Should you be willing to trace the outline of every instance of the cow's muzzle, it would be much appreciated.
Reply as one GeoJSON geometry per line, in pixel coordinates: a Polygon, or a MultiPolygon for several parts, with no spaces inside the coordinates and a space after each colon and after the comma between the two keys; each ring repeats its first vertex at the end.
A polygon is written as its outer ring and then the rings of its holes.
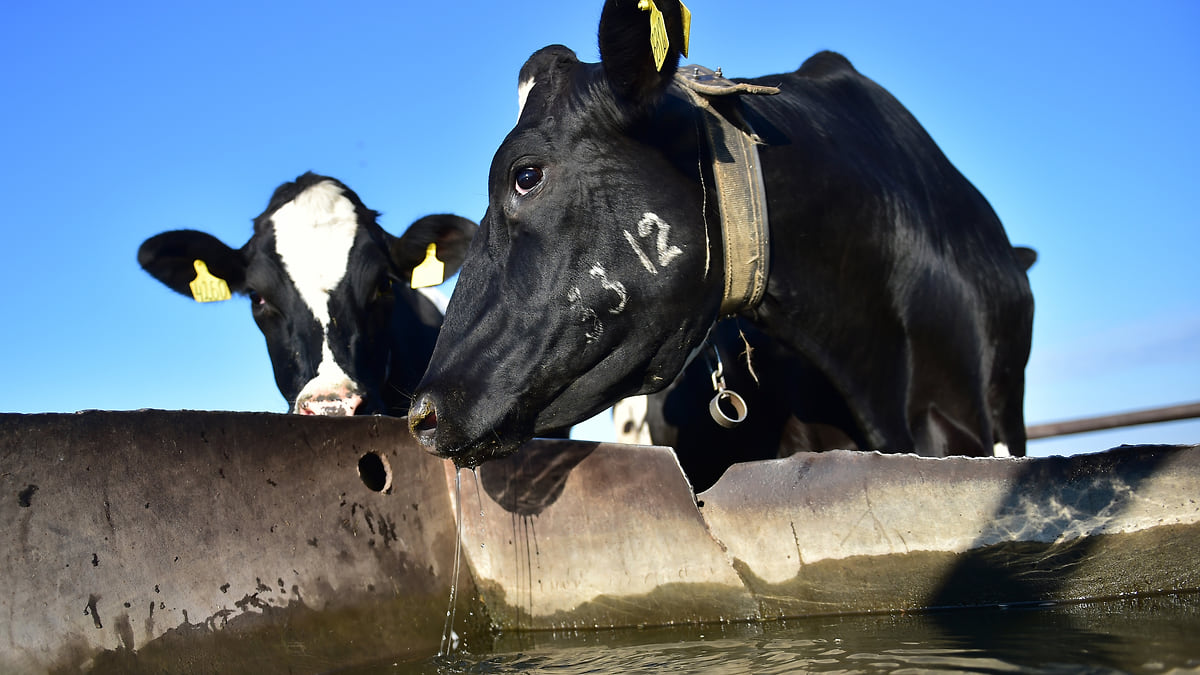
{"type": "Polygon", "coordinates": [[[452,401],[441,400],[435,392],[426,391],[417,395],[409,409],[408,426],[415,439],[431,454],[451,460],[460,468],[476,467],[482,463],[510,455],[518,449],[521,439],[508,439],[493,431],[499,424],[481,424],[482,428],[490,430],[480,434],[474,434],[460,425],[466,415],[457,409],[452,401]]]}
{"type": "Polygon", "coordinates": [[[311,396],[298,400],[295,407],[295,414],[314,416],[351,416],[355,415],[363,401],[362,397],[356,394],[347,395],[311,396]]]}

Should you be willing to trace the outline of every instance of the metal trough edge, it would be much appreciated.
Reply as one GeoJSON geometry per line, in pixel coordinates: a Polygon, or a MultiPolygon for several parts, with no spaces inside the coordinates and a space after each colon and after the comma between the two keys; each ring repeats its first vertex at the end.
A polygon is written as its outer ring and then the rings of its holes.
{"type": "Polygon", "coordinates": [[[270,414],[174,411],[88,412],[74,414],[0,415],[0,582],[0,672],[134,672],[142,671],[317,672],[384,659],[423,659],[435,653],[446,617],[455,545],[455,498],[463,501],[463,558],[454,630],[485,648],[493,631],[654,625],[965,605],[1069,600],[1200,588],[1200,504],[1200,447],[1125,447],[1098,454],[1046,459],[946,459],[840,452],[737,465],[696,501],[669,448],[535,440],[514,457],[461,473],[461,495],[454,495],[455,469],[416,447],[402,420],[385,418],[308,418],[270,414]]]}

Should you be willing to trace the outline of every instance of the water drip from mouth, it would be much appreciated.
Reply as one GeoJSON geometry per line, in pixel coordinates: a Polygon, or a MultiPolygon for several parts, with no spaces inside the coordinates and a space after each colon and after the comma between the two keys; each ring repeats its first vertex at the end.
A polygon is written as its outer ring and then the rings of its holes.
{"type": "Polygon", "coordinates": [[[455,549],[449,602],[438,654],[440,656],[448,656],[458,645],[458,637],[453,630],[453,625],[456,606],[457,587],[459,582],[462,534],[463,527],[460,471],[456,468],[455,475],[455,506],[456,526],[455,549]]]}
{"type": "Polygon", "coordinates": [[[485,548],[486,534],[486,523],[480,481],[478,471],[478,467],[472,467],[471,470],[474,477],[476,496],[479,507],[480,535],[480,545],[481,549],[485,548]]]}

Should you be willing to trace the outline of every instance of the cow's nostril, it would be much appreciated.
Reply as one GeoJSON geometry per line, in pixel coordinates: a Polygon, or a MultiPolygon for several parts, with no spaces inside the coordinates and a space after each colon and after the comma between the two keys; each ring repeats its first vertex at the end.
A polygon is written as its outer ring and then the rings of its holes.
{"type": "Polygon", "coordinates": [[[429,413],[417,421],[413,426],[413,430],[417,432],[422,432],[435,431],[437,426],[437,418],[436,411],[430,411],[429,413]]]}
{"type": "Polygon", "coordinates": [[[414,403],[409,412],[409,427],[411,432],[420,443],[428,448],[436,447],[436,436],[438,421],[436,408],[427,396],[422,396],[414,403]]]}

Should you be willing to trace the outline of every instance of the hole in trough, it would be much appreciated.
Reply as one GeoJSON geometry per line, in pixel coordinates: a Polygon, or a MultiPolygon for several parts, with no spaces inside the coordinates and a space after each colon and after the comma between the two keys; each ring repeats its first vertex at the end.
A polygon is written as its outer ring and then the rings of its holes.
{"type": "Polygon", "coordinates": [[[361,457],[358,463],[358,473],[365,486],[369,489],[376,492],[387,492],[391,486],[391,470],[386,458],[375,452],[368,452],[361,457]]]}

